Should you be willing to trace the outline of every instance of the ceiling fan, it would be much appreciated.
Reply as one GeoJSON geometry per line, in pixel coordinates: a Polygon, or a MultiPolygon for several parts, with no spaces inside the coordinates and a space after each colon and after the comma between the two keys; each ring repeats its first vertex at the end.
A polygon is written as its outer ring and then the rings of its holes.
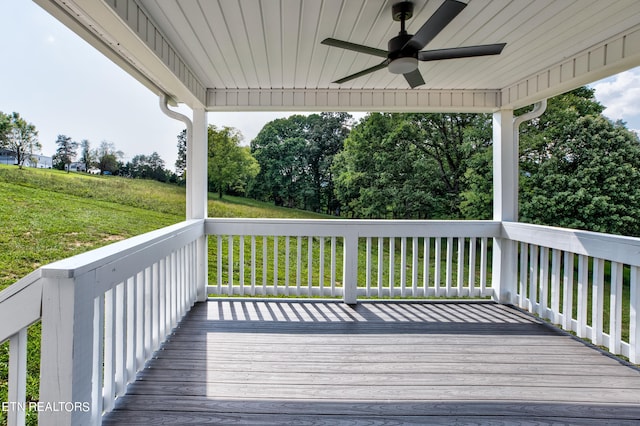
{"type": "Polygon", "coordinates": [[[431,61],[449,59],[474,57],[500,54],[507,43],[502,43],[431,50],[421,50],[465,8],[466,4],[456,0],[446,0],[414,35],[408,34],[405,28],[405,20],[412,18],[414,5],[409,1],[398,2],[392,6],[393,21],[399,21],[401,26],[399,35],[389,40],[388,45],[388,51],[331,38],[324,39],[321,43],[325,45],[341,48],[385,58],[380,64],[374,66],[334,81],[336,83],[340,84],[387,67],[392,74],[403,74],[412,89],[425,83],[425,82],[418,68],[418,61],[431,61]]]}

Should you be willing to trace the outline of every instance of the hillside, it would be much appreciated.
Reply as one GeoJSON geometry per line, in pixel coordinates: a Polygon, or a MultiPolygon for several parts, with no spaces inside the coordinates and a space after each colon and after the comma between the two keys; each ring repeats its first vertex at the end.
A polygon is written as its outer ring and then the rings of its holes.
{"type": "MultiPolygon", "coordinates": [[[[127,179],[111,176],[98,176],[73,173],[69,174],[55,170],[19,169],[12,166],[0,165],[0,222],[4,225],[0,234],[0,290],[44,264],[183,220],[185,208],[185,188],[152,181],[127,179]]],[[[213,217],[275,217],[318,218],[327,217],[308,212],[276,207],[268,204],[232,196],[219,201],[213,194],[209,201],[209,215],[213,217]]]]}

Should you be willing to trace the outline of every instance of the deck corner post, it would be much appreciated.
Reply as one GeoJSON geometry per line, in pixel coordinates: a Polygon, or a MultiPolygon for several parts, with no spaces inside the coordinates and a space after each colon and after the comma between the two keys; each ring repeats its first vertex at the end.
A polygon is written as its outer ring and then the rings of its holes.
{"type": "Polygon", "coordinates": [[[38,423],[42,425],[92,425],[100,421],[101,413],[93,413],[100,407],[93,407],[93,393],[97,390],[93,383],[94,345],[93,325],[94,321],[94,299],[91,294],[95,280],[95,271],[80,278],[46,278],[43,285],[42,306],[41,358],[40,367],[40,393],[38,405],[38,423]]]}
{"type": "Polygon", "coordinates": [[[357,289],[358,267],[358,236],[352,232],[344,236],[344,247],[343,288],[343,300],[345,304],[353,305],[357,304],[357,289]]]}

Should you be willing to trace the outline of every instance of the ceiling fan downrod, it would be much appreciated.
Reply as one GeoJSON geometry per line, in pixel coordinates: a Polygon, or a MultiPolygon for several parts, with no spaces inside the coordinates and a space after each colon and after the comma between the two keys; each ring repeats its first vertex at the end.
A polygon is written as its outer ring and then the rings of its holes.
{"type": "Polygon", "coordinates": [[[389,63],[388,68],[391,73],[398,74],[404,74],[412,72],[418,69],[418,64],[417,51],[407,54],[403,54],[402,50],[406,43],[411,39],[413,35],[408,34],[405,27],[405,21],[413,16],[413,10],[414,6],[412,2],[406,1],[395,3],[392,7],[392,16],[394,21],[399,21],[401,25],[400,33],[395,37],[389,40],[388,45],[388,55],[389,63]]]}

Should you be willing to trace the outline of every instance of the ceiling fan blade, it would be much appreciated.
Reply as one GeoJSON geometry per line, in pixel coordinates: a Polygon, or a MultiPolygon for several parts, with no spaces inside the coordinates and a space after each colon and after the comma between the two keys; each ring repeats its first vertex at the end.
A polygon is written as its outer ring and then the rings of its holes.
{"type": "Polygon", "coordinates": [[[357,44],[335,39],[331,38],[326,38],[320,43],[329,46],[337,47],[358,52],[368,54],[385,58],[387,58],[388,54],[386,50],[379,49],[357,44]]]}
{"type": "Polygon", "coordinates": [[[456,0],[445,0],[445,1],[402,48],[403,52],[411,52],[420,51],[462,11],[467,5],[456,0]]]}
{"type": "Polygon", "coordinates": [[[413,71],[412,72],[403,74],[405,78],[409,84],[411,88],[414,88],[421,85],[425,84],[425,82],[419,70],[420,69],[417,69],[413,71]]]}
{"type": "Polygon", "coordinates": [[[390,61],[386,60],[381,63],[375,66],[366,69],[356,73],[342,78],[333,82],[334,83],[342,84],[343,83],[362,76],[373,72],[387,67],[389,62],[390,61]]]}
{"type": "Polygon", "coordinates": [[[461,58],[495,55],[500,54],[507,43],[499,43],[497,44],[492,44],[473,46],[429,50],[418,52],[418,59],[421,61],[433,61],[437,60],[461,58]]]}

